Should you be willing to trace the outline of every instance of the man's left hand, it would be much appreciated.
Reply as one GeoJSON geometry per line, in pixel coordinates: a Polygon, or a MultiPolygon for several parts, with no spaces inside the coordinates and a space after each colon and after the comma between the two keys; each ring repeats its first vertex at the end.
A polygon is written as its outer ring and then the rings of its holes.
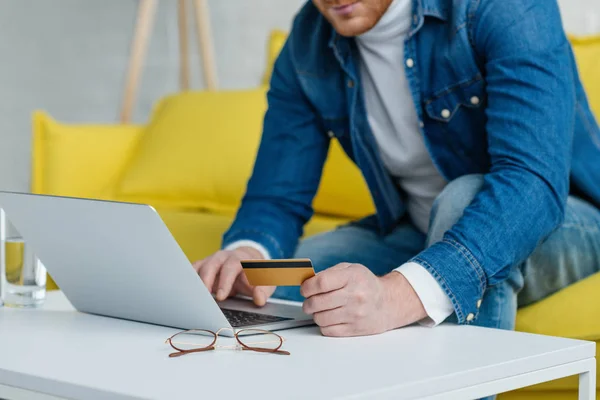
{"type": "Polygon", "coordinates": [[[303,305],[304,312],[312,315],[324,336],[357,336],[377,334],[414,323],[427,316],[422,303],[410,284],[403,275],[395,271],[383,277],[377,277],[367,268],[361,264],[341,263],[320,273],[304,282],[301,287],[301,293],[306,299],[303,305]]]}

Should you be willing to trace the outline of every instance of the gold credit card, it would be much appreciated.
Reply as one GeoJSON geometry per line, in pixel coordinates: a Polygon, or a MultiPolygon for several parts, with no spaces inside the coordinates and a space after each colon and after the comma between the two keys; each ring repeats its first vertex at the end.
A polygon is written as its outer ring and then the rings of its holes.
{"type": "Polygon", "coordinates": [[[242,266],[250,284],[253,286],[299,286],[306,280],[316,275],[310,259],[282,259],[280,260],[245,260],[241,261],[242,266]]]}

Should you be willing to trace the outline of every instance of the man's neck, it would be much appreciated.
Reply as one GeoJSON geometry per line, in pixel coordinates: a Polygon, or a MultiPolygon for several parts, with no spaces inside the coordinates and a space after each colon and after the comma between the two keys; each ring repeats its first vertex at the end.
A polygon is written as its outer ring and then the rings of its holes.
{"type": "Polygon", "coordinates": [[[378,42],[393,40],[399,38],[404,38],[410,29],[411,23],[412,8],[413,4],[412,0],[393,0],[389,7],[381,18],[373,28],[365,33],[357,37],[358,41],[374,44],[378,42]]]}

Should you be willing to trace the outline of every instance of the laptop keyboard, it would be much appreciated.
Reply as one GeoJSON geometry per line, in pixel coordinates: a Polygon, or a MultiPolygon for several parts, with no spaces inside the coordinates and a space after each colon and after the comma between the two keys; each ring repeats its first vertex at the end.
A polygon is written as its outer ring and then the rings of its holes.
{"type": "Polygon", "coordinates": [[[249,326],[259,325],[288,320],[290,320],[293,318],[288,318],[276,316],[262,314],[244,311],[221,308],[222,311],[230,323],[232,327],[236,328],[240,327],[249,326]]]}

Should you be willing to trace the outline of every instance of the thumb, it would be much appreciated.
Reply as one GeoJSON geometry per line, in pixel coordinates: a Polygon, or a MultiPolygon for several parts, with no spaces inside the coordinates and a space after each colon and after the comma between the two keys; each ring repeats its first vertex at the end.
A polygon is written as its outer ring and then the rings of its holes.
{"type": "Polygon", "coordinates": [[[253,289],[253,299],[254,303],[258,306],[264,306],[266,303],[269,297],[271,297],[274,292],[276,288],[275,286],[258,286],[253,289]]]}

